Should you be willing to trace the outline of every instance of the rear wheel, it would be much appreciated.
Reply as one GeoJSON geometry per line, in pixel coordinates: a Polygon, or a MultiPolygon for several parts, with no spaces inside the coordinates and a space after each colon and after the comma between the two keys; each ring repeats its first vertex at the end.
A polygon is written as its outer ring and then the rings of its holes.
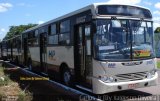
{"type": "Polygon", "coordinates": [[[68,70],[70,69],[64,69],[63,72],[63,83],[68,86],[71,86],[72,84],[72,76],[70,71],[68,70]]]}
{"type": "Polygon", "coordinates": [[[32,60],[30,59],[28,59],[28,67],[31,72],[33,70],[32,65],[32,60]]]}
{"type": "Polygon", "coordinates": [[[17,55],[15,61],[16,65],[19,65],[19,61],[17,55]]]}

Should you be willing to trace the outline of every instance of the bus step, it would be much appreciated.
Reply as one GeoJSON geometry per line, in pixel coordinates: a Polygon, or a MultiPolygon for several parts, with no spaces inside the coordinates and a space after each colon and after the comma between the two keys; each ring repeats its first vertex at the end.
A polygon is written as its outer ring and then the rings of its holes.
{"type": "Polygon", "coordinates": [[[88,88],[84,87],[80,85],[77,85],[75,86],[86,91],[91,92],[92,92],[92,90],[88,88]]]}

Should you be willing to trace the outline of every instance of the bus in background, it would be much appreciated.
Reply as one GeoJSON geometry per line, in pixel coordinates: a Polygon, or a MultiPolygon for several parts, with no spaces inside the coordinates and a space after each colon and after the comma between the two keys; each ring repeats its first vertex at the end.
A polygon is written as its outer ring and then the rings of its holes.
{"type": "Polygon", "coordinates": [[[0,44],[1,46],[1,57],[3,60],[7,60],[7,50],[8,52],[7,45],[7,41],[5,40],[0,42],[2,43],[0,44]]]}
{"type": "MultiPolygon", "coordinates": [[[[156,65],[155,52],[153,46],[153,24],[151,12],[147,9],[143,7],[128,5],[121,5],[100,3],[93,4],[50,21],[27,30],[22,33],[20,38],[21,40],[21,55],[20,63],[32,70],[52,77],[56,80],[61,80],[65,84],[69,86],[75,86],[81,89],[97,94],[102,94],[117,91],[129,89],[133,89],[142,87],[146,87],[156,85],[156,82],[158,75],[156,71],[156,65]]],[[[20,43],[16,43],[15,47],[16,46],[20,43]]]]}
{"type": "Polygon", "coordinates": [[[13,37],[7,40],[6,39],[7,45],[7,51],[8,49],[7,54],[7,60],[8,60],[14,63],[18,64],[22,64],[20,60],[21,60],[22,57],[21,52],[21,35],[20,35],[13,37]]]}
{"type": "Polygon", "coordinates": [[[13,38],[9,40],[12,42],[12,48],[11,46],[12,54],[12,61],[17,64],[22,64],[21,57],[22,59],[21,46],[21,36],[19,35],[17,36],[16,36],[13,38]]]}
{"type": "Polygon", "coordinates": [[[2,60],[3,59],[2,56],[2,46],[0,41],[0,59],[2,60]]]}

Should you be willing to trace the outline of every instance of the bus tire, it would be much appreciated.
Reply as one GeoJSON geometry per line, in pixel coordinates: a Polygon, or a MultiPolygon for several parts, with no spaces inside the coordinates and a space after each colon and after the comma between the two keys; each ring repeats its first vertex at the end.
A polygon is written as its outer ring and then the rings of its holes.
{"type": "Polygon", "coordinates": [[[19,65],[19,61],[17,55],[15,61],[16,65],[19,65]]]}
{"type": "Polygon", "coordinates": [[[62,80],[64,84],[68,86],[72,86],[72,77],[71,73],[68,68],[64,68],[63,71],[63,75],[62,76],[63,80],[62,80]]]}

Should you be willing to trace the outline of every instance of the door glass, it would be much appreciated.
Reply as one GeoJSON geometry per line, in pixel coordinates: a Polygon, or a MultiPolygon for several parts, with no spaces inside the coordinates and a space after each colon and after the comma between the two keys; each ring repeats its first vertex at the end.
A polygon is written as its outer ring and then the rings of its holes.
{"type": "Polygon", "coordinates": [[[92,75],[92,71],[91,66],[92,68],[91,63],[91,38],[90,34],[91,32],[90,27],[91,29],[90,25],[86,25],[88,26],[85,26],[85,62],[86,72],[86,76],[91,76],[92,75]]]}
{"type": "Polygon", "coordinates": [[[85,29],[85,37],[86,43],[85,41],[86,47],[86,55],[91,55],[91,46],[90,33],[90,26],[86,26],[85,29]]]}
{"type": "Polygon", "coordinates": [[[47,41],[47,37],[45,33],[42,33],[40,36],[40,54],[41,68],[41,72],[46,72],[47,71],[46,66],[46,61],[47,63],[46,59],[47,59],[46,55],[47,57],[46,52],[46,47],[47,41]]]}
{"type": "Polygon", "coordinates": [[[83,44],[83,39],[82,41],[83,37],[82,39],[83,35],[83,28],[81,25],[79,28],[79,38],[78,42],[79,50],[79,60],[81,73],[81,76],[84,76],[84,69],[85,71],[84,64],[84,57],[83,44]]]}

